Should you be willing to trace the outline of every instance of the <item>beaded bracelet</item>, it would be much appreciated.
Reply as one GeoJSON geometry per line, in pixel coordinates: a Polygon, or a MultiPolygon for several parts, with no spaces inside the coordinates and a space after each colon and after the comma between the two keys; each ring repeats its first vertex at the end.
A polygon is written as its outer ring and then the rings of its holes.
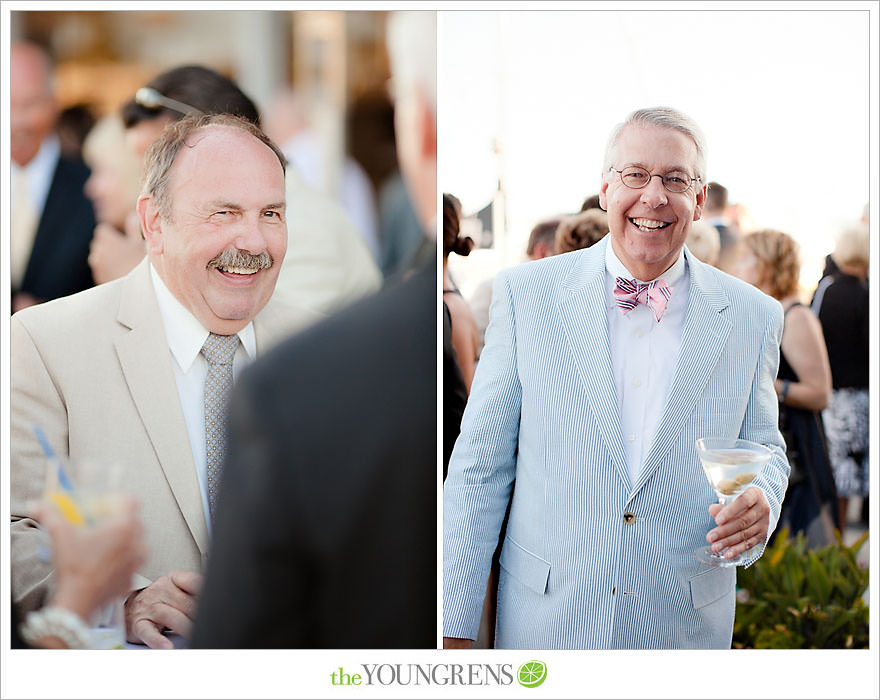
{"type": "Polygon", "coordinates": [[[40,610],[30,613],[20,631],[25,641],[32,646],[36,645],[39,640],[48,637],[56,637],[62,640],[70,649],[88,649],[91,645],[89,630],[79,616],[64,608],[53,606],[48,606],[40,610]]]}

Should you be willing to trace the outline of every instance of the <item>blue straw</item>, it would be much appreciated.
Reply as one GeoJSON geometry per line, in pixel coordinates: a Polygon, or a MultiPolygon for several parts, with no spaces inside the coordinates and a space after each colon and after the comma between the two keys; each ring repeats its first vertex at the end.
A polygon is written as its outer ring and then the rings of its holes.
{"type": "Polygon", "coordinates": [[[82,514],[84,519],[89,526],[95,523],[81,501],[81,500],[65,470],[59,457],[56,455],[42,429],[38,425],[34,425],[33,430],[47,459],[56,467],[58,482],[63,489],[68,492],[82,514]]]}

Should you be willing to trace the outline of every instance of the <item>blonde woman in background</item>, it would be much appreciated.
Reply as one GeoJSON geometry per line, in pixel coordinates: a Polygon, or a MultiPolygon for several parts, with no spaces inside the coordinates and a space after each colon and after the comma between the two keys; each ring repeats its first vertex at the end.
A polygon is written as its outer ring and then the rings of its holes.
{"type": "Polygon", "coordinates": [[[559,254],[590,247],[602,239],[608,232],[608,221],[606,212],[598,208],[591,208],[569,217],[564,218],[559,224],[555,233],[554,248],[554,254],[559,254]]]}
{"type": "Polygon", "coordinates": [[[703,262],[713,266],[718,267],[721,250],[720,234],[716,228],[701,219],[692,223],[686,242],[687,249],[703,262]]]}
{"type": "Polygon", "coordinates": [[[786,441],[788,459],[792,468],[788,489],[782,507],[779,526],[788,525],[792,535],[804,531],[812,548],[833,543],[836,514],[836,493],[829,463],[820,412],[827,407],[831,388],[831,372],[821,325],[809,308],[800,302],[798,290],[800,259],[797,243],[787,234],[766,228],[743,237],[733,270],[734,274],[779,301],[784,309],[784,326],[781,344],[780,363],[775,386],[779,402],[779,424],[786,441]]]}
{"type": "Polygon", "coordinates": [[[134,209],[140,192],[141,161],[127,144],[124,126],[120,117],[116,114],[101,118],[89,133],[83,145],[83,157],[92,172],[83,189],[92,202],[98,223],[94,232],[88,260],[96,284],[107,282],[127,274],[142,260],[146,252],[145,245],[134,209]]]}

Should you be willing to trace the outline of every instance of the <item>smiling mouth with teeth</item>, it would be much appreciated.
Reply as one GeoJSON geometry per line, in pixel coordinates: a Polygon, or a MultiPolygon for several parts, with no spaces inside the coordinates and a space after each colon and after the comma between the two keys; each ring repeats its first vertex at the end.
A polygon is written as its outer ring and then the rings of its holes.
{"type": "Polygon", "coordinates": [[[231,266],[227,267],[223,266],[218,266],[217,269],[223,272],[242,275],[250,275],[255,274],[259,270],[254,268],[236,267],[231,266]]]}
{"type": "Polygon", "coordinates": [[[630,222],[634,224],[638,228],[643,231],[653,231],[662,229],[670,225],[670,222],[665,222],[647,219],[637,218],[629,218],[630,222]]]}

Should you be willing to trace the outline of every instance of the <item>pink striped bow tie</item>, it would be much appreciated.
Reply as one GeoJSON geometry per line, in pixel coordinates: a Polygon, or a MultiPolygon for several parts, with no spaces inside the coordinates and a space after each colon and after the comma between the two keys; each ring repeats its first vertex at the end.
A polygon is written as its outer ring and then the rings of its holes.
{"type": "Polygon", "coordinates": [[[641,283],[617,276],[613,293],[618,307],[622,314],[626,314],[638,305],[643,304],[653,310],[656,319],[659,323],[666,308],[673,289],[668,286],[663,278],[658,279],[648,283],[641,283]]]}

